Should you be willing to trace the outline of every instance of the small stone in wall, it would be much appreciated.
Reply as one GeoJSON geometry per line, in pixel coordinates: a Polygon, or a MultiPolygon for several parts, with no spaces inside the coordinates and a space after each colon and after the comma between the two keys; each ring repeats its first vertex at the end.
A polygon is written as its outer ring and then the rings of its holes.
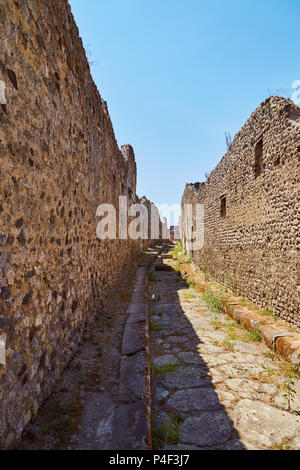
{"type": "Polygon", "coordinates": [[[26,243],[26,239],[24,234],[24,230],[22,229],[18,237],[17,238],[17,239],[22,246],[24,246],[26,243]]]}
{"type": "Polygon", "coordinates": [[[0,299],[6,300],[10,297],[11,293],[10,289],[6,286],[3,286],[0,291],[0,299]]]}
{"type": "Polygon", "coordinates": [[[16,275],[14,271],[11,269],[9,269],[6,274],[7,282],[9,285],[13,285],[16,275]]]}
{"type": "Polygon", "coordinates": [[[24,220],[23,222],[23,218],[19,218],[16,222],[15,224],[16,228],[21,228],[23,224],[24,220]]]}
{"type": "Polygon", "coordinates": [[[23,300],[22,305],[28,305],[29,302],[32,296],[31,292],[27,292],[23,300]]]}

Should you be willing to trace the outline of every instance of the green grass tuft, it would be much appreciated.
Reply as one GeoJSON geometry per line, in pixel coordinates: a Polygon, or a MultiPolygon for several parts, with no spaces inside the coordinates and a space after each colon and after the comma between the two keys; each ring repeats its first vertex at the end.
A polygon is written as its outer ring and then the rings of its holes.
{"type": "Polygon", "coordinates": [[[167,373],[171,372],[171,373],[175,372],[176,367],[180,366],[179,365],[179,363],[170,363],[161,365],[157,364],[154,360],[151,360],[151,370],[154,376],[155,375],[161,377],[162,377],[167,373]]]}
{"type": "Polygon", "coordinates": [[[157,428],[153,428],[152,435],[152,441],[154,449],[161,449],[165,444],[174,445],[178,444],[180,439],[180,432],[183,419],[181,416],[177,415],[169,419],[171,420],[167,423],[163,423],[161,427],[157,428]]]}
{"type": "Polygon", "coordinates": [[[266,309],[261,312],[262,314],[263,315],[272,317],[276,322],[278,319],[277,315],[268,309],[266,309]]]}
{"type": "Polygon", "coordinates": [[[207,289],[205,293],[202,295],[202,299],[206,302],[207,306],[209,307],[216,312],[219,313],[223,312],[224,308],[223,309],[223,304],[224,296],[220,293],[215,292],[210,289],[207,289]]]}
{"type": "Polygon", "coordinates": [[[151,319],[149,323],[150,329],[150,331],[161,331],[162,329],[162,327],[156,324],[155,324],[151,319]]]}
{"type": "Polygon", "coordinates": [[[260,333],[258,329],[254,329],[254,330],[249,332],[245,332],[242,338],[243,339],[246,341],[259,342],[261,341],[261,337],[260,333]]]}
{"type": "Polygon", "coordinates": [[[192,299],[196,298],[196,295],[191,293],[185,292],[184,294],[183,292],[183,297],[186,299],[192,299]]]}

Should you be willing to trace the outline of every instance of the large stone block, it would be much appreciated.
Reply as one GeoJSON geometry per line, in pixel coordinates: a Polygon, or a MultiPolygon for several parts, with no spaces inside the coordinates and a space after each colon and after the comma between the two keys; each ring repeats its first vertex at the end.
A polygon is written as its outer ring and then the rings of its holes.
{"type": "Polygon", "coordinates": [[[125,356],[121,359],[120,372],[120,387],[119,385],[120,401],[129,403],[141,400],[147,402],[150,396],[150,375],[149,358],[147,352],[140,352],[130,357],[125,356]]]}
{"type": "Polygon", "coordinates": [[[184,444],[190,444],[202,447],[215,447],[224,444],[230,437],[232,431],[231,422],[226,413],[222,411],[216,411],[214,412],[204,412],[197,416],[187,418],[182,425],[181,430],[180,442],[184,444]]]}
{"type": "Polygon", "coordinates": [[[122,405],[113,412],[112,427],[113,427],[111,448],[114,450],[149,450],[151,447],[151,441],[150,420],[149,411],[145,408],[145,404],[142,402],[137,402],[137,403],[122,405]]]}
{"type": "Polygon", "coordinates": [[[234,424],[236,429],[240,434],[242,438],[250,442],[255,443],[264,447],[271,447],[282,442],[285,438],[295,438],[300,429],[300,417],[296,415],[265,404],[261,402],[246,399],[239,402],[234,409],[234,424]]]}

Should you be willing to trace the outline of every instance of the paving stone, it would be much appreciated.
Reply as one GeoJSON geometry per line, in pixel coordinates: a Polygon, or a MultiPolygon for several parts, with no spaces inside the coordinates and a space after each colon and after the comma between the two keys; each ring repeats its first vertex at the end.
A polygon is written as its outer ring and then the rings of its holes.
{"type": "Polygon", "coordinates": [[[159,414],[158,414],[155,419],[155,426],[159,428],[160,428],[164,425],[169,425],[171,422],[170,416],[167,413],[163,412],[159,414]]]}
{"type": "Polygon", "coordinates": [[[127,322],[130,323],[137,323],[142,321],[146,321],[147,319],[148,310],[146,304],[138,305],[133,304],[129,306],[127,312],[129,316],[128,317],[127,322]]]}
{"type": "Polygon", "coordinates": [[[233,394],[229,392],[225,391],[216,391],[217,394],[219,398],[220,403],[226,408],[231,408],[237,399],[237,397],[233,394]]]}
{"type": "Polygon", "coordinates": [[[163,388],[157,387],[155,390],[155,399],[158,401],[162,401],[166,399],[169,395],[169,392],[163,388]]]}
{"type": "Polygon", "coordinates": [[[180,451],[189,450],[198,450],[196,451],[202,450],[198,447],[190,445],[179,444],[177,445],[168,445],[164,446],[163,450],[176,450],[180,451]]]}
{"type": "Polygon", "coordinates": [[[194,329],[196,329],[210,331],[208,330],[213,331],[214,329],[213,325],[209,322],[211,321],[201,318],[196,318],[192,317],[191,319],[189,316],[189,319],[194,329]]]}
{"type": "Polygon", "coordinates": [[[111,449],[126,450],[148,450],[148,444],[150,436],[150,421],[147,416],[147,412],[144,403],[139,402],[137,403],[123,405],[115,410],[113,411],[112,426],[112,436],[111,449]]]}
{"type": "Polygon", "coordinates": [[[175,371],[170,373],[166,373],[162,381],[162,385],[168,388],[177,388],[181,389],[188,388],[200,387],[209,385],[211,383],[211,379],[208,375],[205,369],[180,366],[176,367],[175,371]]]}
{"type": "Polygon", "coordinates": [[[246,446],[238,439],[233,439],[235,440],[231,440],[226,443],[222,450],[248,450],[244,447],[246,446]]]}
{"type": "MultiPolygon", "coordinates": [[[[269,369],[275,371],[280,371],[280,366],[274,364],[273,361],[263,360],[265,361],[261,361],[260,363],[265,369],[269,369]]],[[[282,378],[284,382],[284,375],[282,375],[276,379],[279,381],[280,381],[282,378]]]]}
{"type": "Polygon", "coordinates": [[[166,354],[168,355],[156,356],[154,359],[155,364],[159,366],[172,365],[170,364],[174,365],[178,364],[178,360],[177,359],[174,355],[170,354],[166,354]]]}
{"type": "Polygon", "coordinates": [[[170,345],[169,344],[170,352],[176,354],[181,352],[182,350],[182,348],[180,346],[170,345]]]}
{"type": "Polygon", "coordinates": [[[284,439],[297,437],[297,433],[300,434],[300,416],[295,415],[271,406],[265,404],[261,402],[246,399],[239,402],[234,409],[234,424],[236,429],[243,438],[250,442],[253,442],[263,446],[269,447],[280,444],[284,439]]]}
{"type": "Polygon", "coordinates": [[[122,357],[120,368],[120,387],[119,385],[120,400],[126,402],[131,402],[136,401],[139,399],[145,399],[149,388],[149,368],[147,356],[146,352],[141,352],[129,357],[122,357]]]}
{"type": "Polygon", "coordinates": [[[291,440],[289,443],[290,449],[295,450],[300,450],[300,436],[296,438],[291,440]]]}
{"type": "Polygon", "coordinates": [[[210,367],[215,367],[219,365],[223,365],[228,363],[232,361],[234,361],[234,355],[232,354],[225,354],[223,355],[203,355],[202,358],[209,368],[210,367]]]}
{"type": "Polygon", "coordinates": [[[171,336],[175,335],[179,333],[184,335],[187,334],[191,333],[191,327],[186,325],[176,324],[178,325],[174,324],[170,325],[170,323],[164,321],[159,324],[163,327],[163,330],[159,333],[163,336],[171,336]]]}
{"type": "Polygon", "coordinates": [[[266,375],[266,370],[261,367],[255,364],[247,363],[238,363],[236,364],[228,364],[221,366],[219,366],[219,370],[229,377],[257,377],[259,374],[266,375]]]}
{"type": "Polygon", "coordinates": [[[211,447],[224,444],[229,438],[231,433],[232,428],[230,420],[225,412],[219,411],[215,412],[204,412],[197,416],[187,418],[183,423],[181,429],[181,435],[180,439],[181,443],[186,443],[202,447],[211,447]]]}
{"type": "Polygon", "coordinates": [[[156,323],[159,324],[160,324],[160,323],[162,320],[163,319],[159,316],[152,315],[152,316],[151,320],[156,323]]]}
{"type": "Polygon", "coordinates": [[[200,411],[216,411],[222,409],[223,407],[215,390],[212,386],[208,388],[197,388],[182,390],[175,393],[167,402],[167,406],[179,411],[187,412],[200,411]]]}
{"type": "Polygon", "coordinates": [[[178,358],[184,362],[188,364],[202,365],[206,365],[205,364],[202,358],[199,354],[190,352],[180,352],[182,353],[178,353],[178,358]]]}
{"type": "Polygon", "coordinates": [[[219,370],[215,368],[211,368],[210,370],[209,368],[209,373],[208,373],[211,378],[212,385],[213,384],[217,384],[224,381],[224,376],[219,370]]]}
{"type": "Polygon", "coordinates": [[[247,352],[242,352],[234,351],[234,362],[244,363],[261,364],[263,363],[265,366],[266,362],[264,356],[262,356],[259,358],[255,355],[251,354],[247,352]]]}
{"type": "Polygon", "coordinates": [[[268,347],[267,347],[262,344],[253,343],[249,343],[242,341],[236,340],[238,341],[234,341],[235,350],[250,353],[256,355],[262,355],[264,352],[269,351],[268,347]]]}
{"type": "Polygon", "coordinates": [[[168,338],[169,343],[173,343],[186,344],[186,338],[182,336],[172,336],[168,338]]]}
{"type": "Polygon", "coordinates": [[[199,344],[198,347],[199,353],[202,354],[220,354],[226,352],[226,351],[224,348],[212,345],[213,344],[199,344]]]}
{"type": "Polygon", "coordinates": [[[148,342],[148,335],[149,337],[147,322],[143,322],[129,323],[127,320],[126,324],[122,344],[122,356],[129,355],[127,356],[134,354],[139,351],[146,349],[148,342]]]}
{"type": "Polygon", "coordinates": [[[220,342],[227,338],[227,333],[223,333],[222,331],[214,331],[210,333],[211,332],[204,331],[206,332],[202,332],[202,339],[205,344],[212,344],[212,341],[220,341],[220,342]]]}
{"type": "Polygon", "coordinates": [[[267,397],[270,397],[276,393],[279,388],[274,385],[270,384],[262,383],[256,381],[234,378],[236,379],[229,379],[225,382],[228,387],[232,390],[238,393],[241,398],[254,398],[259,400],[263,400],[267,397]]]}

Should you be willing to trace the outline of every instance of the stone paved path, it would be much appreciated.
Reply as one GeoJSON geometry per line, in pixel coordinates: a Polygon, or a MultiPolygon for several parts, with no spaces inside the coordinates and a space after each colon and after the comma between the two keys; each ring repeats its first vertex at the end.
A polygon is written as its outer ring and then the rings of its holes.
{"type": "Polygon", "coordinates": [[[278,358],[262,343],[254,341],[246,332],[241,330],[224,314],[217,315],[207,307],[201,295],[187,285],[172,268],[174,261],[166,260],[157,260],[151,283],[151,329],[153,445],[156,449],[282,449],[300,449],[300,379],[296,380],[294,388],[297,392],[290,411],[282,395],[284,383],[290,366],[278,358]]]}
{"type": "MultiPolygon", "coordinates": [[[[175,261],[158,258],[150,275],[149,293],[151,380],[152,437],[154,449],[174,450],[207,449],[300,449],[300,377],[294,381],[295,399],[289,408],[283,396],[283,387],[292,366],[279,358],[262,343],[254,341],[255,337],[239,327],[226,315],[216,314],[207,307],[200,294],[188,286],[175,270],[175,261]]],[[[140,300],[144,311],[144,290],[135,276],[137,264],[115,291],[108,304],[89,325],[78,352],[58,382],[53,393],[40,409],[37,419],[27,427],[18,449],[116,449],[115,429],[129,441],[131,449],[141,448],[141,427],[135,418],[138,412],[135,394],[139,396],[139,381],[132,377],[149,378],[149,369],[146,358],[149,346],[143,346],[143,354],[134,340],[125,341],[131,314],[140,323],[140,300]],[[135,288],[138,295],[130,297],[135,288]],[[126,350],[126,344],[135,350],[126,350]],[[138,436],[132,444],[132,437],[138,436]]],[[[155,258],[155,250],[144,255],[143,269],[149,270],[149,259],[155,258]]],[[[140,397],[150,409],[149,394],[140,397]]],[[[149,338],[145,327],[144,340],[149,338]]]]}

